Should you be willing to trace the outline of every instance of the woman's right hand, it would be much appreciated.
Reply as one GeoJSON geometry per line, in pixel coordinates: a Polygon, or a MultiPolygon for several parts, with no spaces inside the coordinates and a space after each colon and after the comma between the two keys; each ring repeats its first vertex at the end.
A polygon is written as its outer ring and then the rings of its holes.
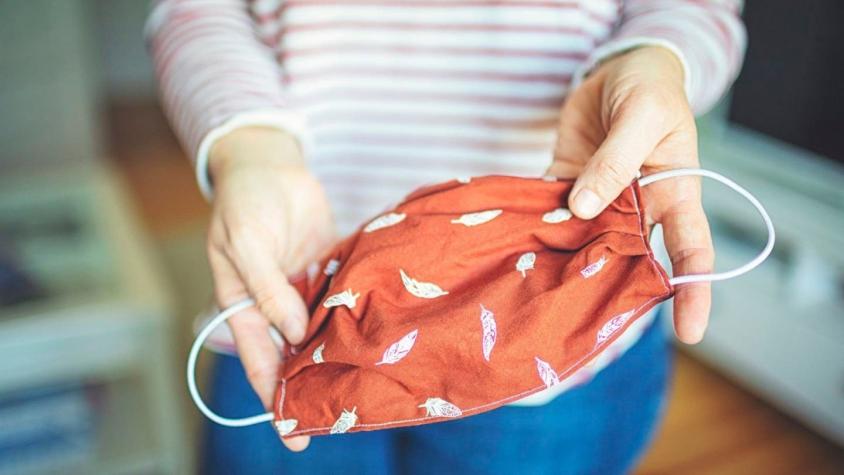
{"type": "MultiPolygon", "coordinates": [[[[307,308],[296,290],[288,282],[287,276],[303,271],[308,264],[318,259],[337,240],[328,202],[320,184],[308,171],[294,137],[273,129],[241,127],[215,142],[209,157],[209,169],[214,182],[215,197],[208,237],[208,255],[214,281],[217,302],[222,309],[250,296],[258,305],[242,312],[229,320],[239,355],[250,383],[266,408],[270,411],[277,383],[281,356],[269,333],[270,325],[278,329],[288,343],[297,344],[304,338],[308,319],[307,308]]],[[[292,450],[302,450],[308,446],[309,437],[296,437],[283,442],[292,450]]]]}

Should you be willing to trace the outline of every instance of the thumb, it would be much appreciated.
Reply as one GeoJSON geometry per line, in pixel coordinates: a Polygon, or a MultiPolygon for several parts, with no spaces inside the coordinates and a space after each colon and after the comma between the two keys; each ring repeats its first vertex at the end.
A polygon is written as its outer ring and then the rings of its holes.
{"type": "Polygon", "coordinates": [[[647,114],[620,114],[612,123],[605,139],[588,162],[576,181],[569,198],[569,207],[576,216],[583,219],[591,219],[603,211],[611,202],[615,200],[637,175],[647,157],[651,154],[661,138],[658,128],[649,126],[647,114]]]}
{"type": "Polygon", "coordinates": [[[259,312],[277,327],[288,342],[292,344],[299,344],[305,336],[308,320],[308,311],[299,293],[288,281],[287,277],[274,259],[267,257],[275,254],[269,242],[272,238],[253,236],[251,238],[239,240],[234,244],[237,270],[250,295],[255,299],[259,312]]]}

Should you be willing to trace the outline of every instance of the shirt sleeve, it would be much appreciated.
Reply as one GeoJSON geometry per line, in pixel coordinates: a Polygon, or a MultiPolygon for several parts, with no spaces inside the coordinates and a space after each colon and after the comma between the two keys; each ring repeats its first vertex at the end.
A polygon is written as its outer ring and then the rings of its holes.
{"type": "Polygon", "coordinates": [[[693,111],[698,115],[706,112],[720,99],[738,75],[746,46],[746,31],[739,15],[743,0],[625,0],[623,4],[622,17],[610,40],[596,49],[575,76],[575,85],[598,64],[609,57],[632,48],[650,45],[662,46],[674,52],[680,60],[685,70],[686,94],[693,111]]]}
{"type": "Polygon", "coordinates": [[[302,117],[290,109],[285,97],[280,68],[270,47],[259,39],[256,23],[245,0],[162,0],[154,6],[147,22],[145,33],[155,68],[164,108],[175,131],[189,155],[194,159],[199,186],[204,195],[210,199],[212,188],[207,169],[208,153],[215,141],[234,129],[244,126],[263,126],[279,128],[297,137],[302,147],[306,149],[305,125],[302,117]]]}

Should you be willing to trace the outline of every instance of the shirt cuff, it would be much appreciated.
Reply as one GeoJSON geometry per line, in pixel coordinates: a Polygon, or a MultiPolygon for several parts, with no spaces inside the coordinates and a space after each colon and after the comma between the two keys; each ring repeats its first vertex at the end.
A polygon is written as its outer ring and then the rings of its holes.
{"type": "Polygon", "coordinates": [[[255,110],[234,115],[222,124],[210,130],[200,142],[196,152],[195,169],[198,185],[203,195],[211,202],[213,195],[213,186],[208,170],[209,153],[216,141],[234,130],[244,127],[265,127],[277,129],[292,135],[297,139],[302,150],[303,155],[307,157],[311,146],[311,139],[307,132],[306,121],[300,115],[278,110],[255,110]]]}
{"type": "Polygon", "coordinates": [[[585,79],[587,75],[603,62],[612,57],[629,50],[646,46],[658,46],[667,49],[673,53],[681,63],[684,74],[684,89],[687,100],[689,100],[692,86],[692,79],[689,65],[682,51],[673,43],[667,40],[661,38],[642,36],[630,37],[617,40],[612,40],[599,47],[592,53],[588,59],[575,73],[572,80],[572,90],[579,86],[585,79]]]}

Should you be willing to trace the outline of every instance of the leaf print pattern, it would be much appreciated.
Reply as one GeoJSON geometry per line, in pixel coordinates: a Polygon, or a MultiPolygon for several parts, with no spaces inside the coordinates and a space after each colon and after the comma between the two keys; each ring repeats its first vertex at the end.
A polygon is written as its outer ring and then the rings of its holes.
{"type": "Polygon", "coordinates": [[[376,218],[366,225],[363,231],[369,233],[377,230],[395,225],[403,221],[406,217],[406,213],[387,213],[376,218]]]}
{"type": "Polygon", "coordinates": [[[522,255],[521,255],[517,262],[516,266],[516,270],[520,272],[524,279],[526,276],[526,271],[534,269],[534,265],[536,260],[536,254],[533,252],[528,252],[522,255]]]}
{"type": "Polygon", "coordinates": [[[323,352],[323,351],[325,347],[325,342],[324,342],[318,346],[313,352],[312,357],[313,362],[317,364],[324,363],[323,352]]]}
{"type": "Polygon", "coordinates": [[[587,266],[580,271],[581,275],[585,278],[589,278],[593,276],[599,272],[603,268],[607,261],[607,257],[602,256],[599,260],[587,266]]]}
{"type": "Polygon", "coordinates": [[[497,327],[493,312],[480,305],[481,311],[480,318],[482,325],[482,330],[483,334],[482,339],[482,346],[484,358],[489,362],[491,353],[496,341],[497,333],[497,327]]]}
{"type": "Polygon", "coordinates": [[[568,209],[562,208],[558,208],[554,210],[546,213],[541,217],[543,222],[551,224],[557,224],[568,220],[572,218],[572,213],[568,209]]]}
{"type": "Polygon", "coordinates": [[[298,419],[284,419],[275,422],[274,425],[280,436],[285,436],[291,433],[295,429],[298,424],[298,419]]]}
{"type": "Polygon", "coordinates": [[[448,294],[448,292],[443,290],[438,286],[436,284],[423,282],[418,281],[410,277],[400,268],[400,273],[403,284],[407,291],[416,297],[430,299],[436,298],[448,294]]]}
{"type": "Polygon", "coordinates": [[[468,227],[479,225],[493,220],[503,212],[502,209],[490,210],[460,215],[460,218],[451,220],[451,223],[458,224],[462,224],[468,227]]]}
{"type": "Polygon", "coordinates": [[[335,259],[332,259],[327,262],[325,267],[323,271],[324,275],[331,276],[335,274],[339,268],[340,264],[339,260],[335,259]]]}
{"type": "Polygon", "coordinates": [[[352,428],[357,423],[358,417],[356,414],[356,406],[350,411],[344,410],[330,429],[329,434],[341,434],[346,432],[352,428]]]}
{"type": "Polygon", "coordinates": [[[634,314],[636,310],[631,310],[614,317],[604,324],[597,334],[597,344],[600,344],[607,340],[631,318],[634,314]]]}
{"type": "Polygon", "coordinates": [[[540,359],[539,357],[535,357],[538,372],[540,377],[548,389],[561,382],[555,370],[546,362],[540,359]]]}
{"type": "Polygon", "coordinates": [[[390,346],[384,353],[380,362],[376,363],[376,365],[387,364],[394,364],[406,357],[414,345],[418,334],[418,330],[413,330],[398,341],[390,346]]]}
{"type": "Polygon", "coordinates": [[[428,398],[424,404],[417,406],[420,408],[426,408],[426,416],[431,417],[460,417],[462,414],[462,410],[455,405],[440,398],[428,398]]]}
{"type": "Polygon", "coordinates": [[[323,304],[325,308],[335,307],[344,305],[351,309],[355,307],[357,298],[360,296],[360,293],[354,294],[352,293],[351,289],[346,289],[348,290],[333,295],[327,298],[323,304]]]}

